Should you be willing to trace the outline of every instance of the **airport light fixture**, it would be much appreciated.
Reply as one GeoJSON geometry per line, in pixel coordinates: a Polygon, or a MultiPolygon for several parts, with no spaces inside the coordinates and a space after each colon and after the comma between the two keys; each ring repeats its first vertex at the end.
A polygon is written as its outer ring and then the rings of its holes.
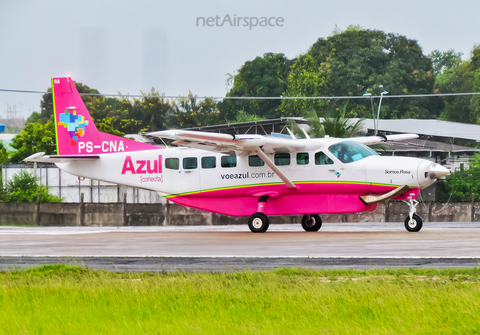
{"type": "Polygon", "coordinates": [[[372,118],[374,125],[374,129],[376,129],[375,122],[375,117],[373,101],[372,94],[368,92],[367,92],[362,95],[365,97],[369,97],[370,99],[372,111],[372,118]]]}
{"type": "Polygon", "coordinates": [[[380,99],[377,113],[377,117],[375,118],[374,106],[373,102],[373,98],[371,93],[367,92],[362,95],[365,97],[369,97],[371,102],[372,112],[372,117],[374,125],[374,136],[376,136],[378,132],[378,127],[379,117],[383,95],[390,93],[385,90],[384,91],[380,93],[380,99]]]}
{"type": "Polygon", "coordinates": [[[380,95],[380,100],[377,114],[377,118],[375,130],[374,135],[376,136],[378,132],[378,126],[380,110],[383,97],[383,95],[390,93],[384,90],[380,95]]]}

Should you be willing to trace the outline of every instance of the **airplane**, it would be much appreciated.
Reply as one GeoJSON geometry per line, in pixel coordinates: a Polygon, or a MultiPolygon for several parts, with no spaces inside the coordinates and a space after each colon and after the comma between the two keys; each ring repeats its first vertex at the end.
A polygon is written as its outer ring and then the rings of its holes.
{"type": "Polygon", "coordinates": [[[439,164],[419,158],[391,156],[381,156],[366,145],[416,138],[416,134],[383,135],[346,138],[310,138],[305,131],[305,138],[298,139],[290,132],[289,138],[251,134],[236,135],[183,130],[166,130],[147,133],[148,137],[173,140],[173,147],[160,147],[127,139],[98,131],[71,78],[52,78],[57,155],[46,155],[42,152],[27,157],[25,161],[54,163],[61,169],[73,175],[155,191],[172,202],[197,209],[233,216],[248,216],[248,226],[253,233],[266,232],[269,226],[269,215],[302,215],[301,224],[304,230],[310,232],[318,231],[323,224],[319,213],[349,213],[374,211],[380,202],[391,199],[402,200],[408,204],[409,210],[404,224],[408,232],[417,232],[422,229],[423,219],[416,214],[417,196],[421,189],[433,184],[436,179],[449,174],[449,170],[439,164]]]}

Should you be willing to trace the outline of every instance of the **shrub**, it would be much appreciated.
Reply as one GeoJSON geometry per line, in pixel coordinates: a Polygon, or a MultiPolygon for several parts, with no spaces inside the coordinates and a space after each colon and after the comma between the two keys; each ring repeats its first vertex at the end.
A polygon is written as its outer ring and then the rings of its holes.
{"type": "Polygon", "coordinates": [[[44,185],[39,185],[38,182],[39,178],[23,170],[19,173],[14,175],[12,179],[7,182],[5,193],[1,195],[2,199],[0,200],[7,202],[33,202],[37,201],[37,195],[40,194],[40,202],[62,202],[62,198],[48,193],[48,188],[44,185]]]}

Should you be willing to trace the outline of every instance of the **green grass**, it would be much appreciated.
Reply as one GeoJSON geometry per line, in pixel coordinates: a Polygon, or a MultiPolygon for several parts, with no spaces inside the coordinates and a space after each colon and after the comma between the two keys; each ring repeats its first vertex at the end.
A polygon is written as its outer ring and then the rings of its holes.
{"type": "Polygon", "coordinates": [[[285,269],[267,272],[205,273],[118,273],[90,270],[79,267],[56,265],[20,271],[0,272],[0,334],[471,334],[480,333],[480,269],[422,270],[319,271],[296,269],[285,269]]]}

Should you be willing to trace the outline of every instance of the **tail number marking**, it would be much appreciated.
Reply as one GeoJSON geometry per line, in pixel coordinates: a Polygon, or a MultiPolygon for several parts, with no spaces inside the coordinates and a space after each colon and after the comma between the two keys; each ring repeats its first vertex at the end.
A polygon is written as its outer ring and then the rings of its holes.
{"type": "Polygon", "coordinates": [[[92,153],[94,149],[101,149],[102,152],[106,153],[117,152],[121,152],[125,151],[123,141],[104,141],[99,145],[93,145],[93,142],[88,141],[90,142],[78,142],[78,152],[82,154],[82,151],[88,153],[92,153]]]}

